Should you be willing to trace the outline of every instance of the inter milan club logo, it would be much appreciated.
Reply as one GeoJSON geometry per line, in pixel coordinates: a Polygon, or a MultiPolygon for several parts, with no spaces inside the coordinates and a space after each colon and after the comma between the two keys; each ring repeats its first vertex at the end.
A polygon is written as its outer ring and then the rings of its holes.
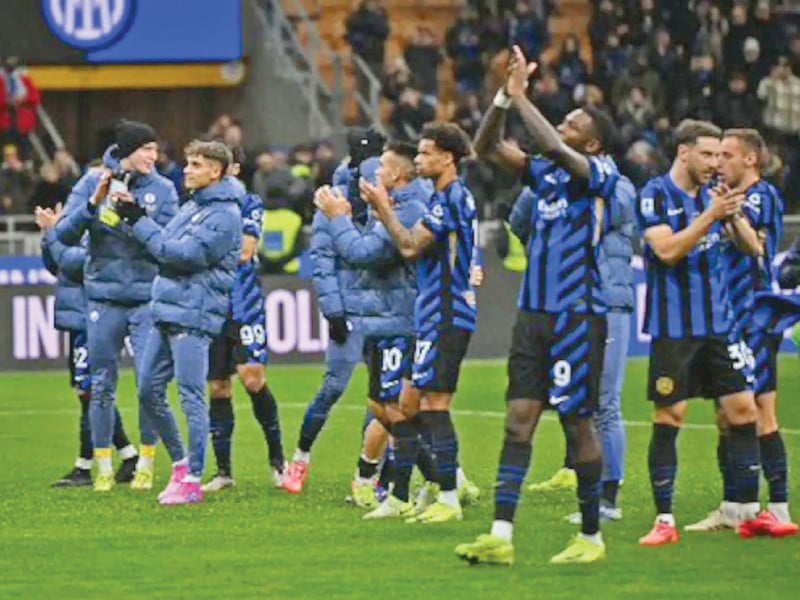
{"type": "Polygon", "coordinates": [[[75,48],[88,51],[101,49],[114,43],[126,33],[134,18],[136,1],[132,0],[42,0],[43,15],[50,29],[64,43],[75,48]]]}

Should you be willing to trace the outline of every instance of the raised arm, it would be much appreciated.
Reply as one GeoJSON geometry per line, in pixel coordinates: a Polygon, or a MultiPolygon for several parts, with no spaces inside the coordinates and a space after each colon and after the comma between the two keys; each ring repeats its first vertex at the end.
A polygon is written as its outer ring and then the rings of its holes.
{"type": "Polygon", "coordinates": [[[519,46],[513,46],[513,58],[507,85],[508,94],[519,114],[527,131],[531,136],[538,152],[550,159],[576,177],[587,180],[591,177],[590,165],[587,157],[581,153],[571,148],[564,142],[556,129],[527,97],[526,92],[528,79],[536,67],[536,63],[528,63],[519,46]]]}
{"type": "Polygon", "coordinates": [[[105,170],[99,179],[95,176],[87,175],[77,182],[67,200],[63,216],[55,226],[56,236],[61,243],[70,246],[80,245],[83,235],[95,218],[97,207],[107,194],[111,175],[109,170],[105,170]]]}
{"type": "Polygon", "coordinates": [[[726,223],[726,229],[740,251],[751,256],[764,256],[764,248],[763,244],[759,238],[758,233],[744,214],[740,213],[735,213],[726,223]]]}

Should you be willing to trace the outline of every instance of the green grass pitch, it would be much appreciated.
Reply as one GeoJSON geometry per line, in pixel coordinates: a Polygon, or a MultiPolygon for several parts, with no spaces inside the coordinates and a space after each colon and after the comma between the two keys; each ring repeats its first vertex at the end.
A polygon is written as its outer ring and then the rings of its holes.
{"type": "MultiPolygon", "coordinates": [[[[238,487],[193,507],[159,508],[155,497],[168,478],[168,459],[161,448],[157,460],[157,490],[141,496],[121,487],[101,497],[88,490],[51,490],[48,485],[71,466],[76,450],[77,404],[63,373],[9,374],[0,376],[3,398],[0,408],[0,454],[3,458],[0,499],[0,598],[571,598],[795,598],[800,562],[800,538],[741,540],[733,533],[685,534],[677,546],[642,550],[636,539],[649,530],[654,514],[646,471],[649,404],[644,400],[646,361],[631,360],[623,400],[629,440],[626,480],[621,492],[624,521],[603,527],[608,560],[589,566],[555,567],[547,564],[549,557],[563,549],[576,529],[562,519],[577,508],[572,494],[536,496],[526,492],[518,514],[515,541],[517,563],[512,567],[471,567],[455,559],[454,546],[488,530],[492,517],[492,492],[503,427],[505,369],[502,363],[470,363],[464,369],[456,405],[456,425],[460,435],[461,463],[484,492],[479,506],[466,509],[464,522],[417,527],[399,522],[362,522],[360,511],[344,504],[357,456],[366,382],[361,368],[315,446],[306,492],[295,498],[271,487],[266,467],[265,446],[241,387],[236,388],[237,425],[234,442],[234,468],[238,487]]],[[[679,437],[679,470],[675,512],[681,526],[701,518],[720,501],[711,404],[699,401],[691,405],[691,425],[679,437]]],[[[286,452],[294,451],[300,419],[322,376],[322,367],[275,367],[269,371],[270,383],[280,402],[286,452]]],[[[781,357],[780,412],[790,459],[800,457],[800,364],[794,355],[781,357]]],[[[536,437],[531,481],[549,476],[561,463],[564,443],[557,422],[547,419],[536,437]]],[[[133,380],[126,372],[120,386],[121,405],[129,433],[136,437],[133,380]]],[[[791,493],[797,499],[800,487],[794,477],[791,493]]]]}

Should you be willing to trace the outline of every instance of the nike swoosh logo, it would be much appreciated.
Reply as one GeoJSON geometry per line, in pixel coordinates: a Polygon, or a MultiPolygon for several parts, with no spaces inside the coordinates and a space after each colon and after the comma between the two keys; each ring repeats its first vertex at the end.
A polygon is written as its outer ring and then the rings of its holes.
{"type": "Polygon", "coordinates": [[[560,396],[550,397],[549,402],[551,406],[557,406],[564,402],[565,401],[569,400],[569,396],[567,395],[564,395],[560,396]]]}

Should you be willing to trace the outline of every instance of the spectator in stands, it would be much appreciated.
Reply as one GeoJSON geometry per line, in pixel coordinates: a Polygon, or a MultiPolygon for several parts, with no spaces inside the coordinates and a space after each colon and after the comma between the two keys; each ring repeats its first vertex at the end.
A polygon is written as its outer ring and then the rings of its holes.
{"type": "Polygon", "coordinates": [[[663,28],[656,31],[655,40],[649,55],[649,61],[653,68],[658,74],[664,85],[665,106],[673,106],[679,95],[681,83],[685,76],[685,70],[680,56],[672,41],[672,37],[669,31],[663,28]]]}
{"type": "Polygon", "coordinates": [[[747,7],[747,3],[737,2],[732,6],[730,21],[729,30],[723,43],[723,58],[724,64],[727,69],[735,69],[740,67],[745,62],[744,58],[745,40],[753,35],[753,27],[749,20],[747,7]]]}
{"type": "Polygon", "coordinates": [[[657,12],[654,0],[640,0],[636,9],[629,18],[630,30],[628,37],[628,41],[635,46],[644,47],[654,36],[656,30],[662,25],[659,13],[657,12]]]}
{"type": "Polygon", "coordinates": [[[71,189],[81,175],[79,167],[75,159],[69,151],[64,148],[54,151],[53,163],[58,172],[60,184],[67,189],[71,189]]]}
{"type": "Polygon", "coordinates": [[[562,86],[571,94],[575,87],[586,82],[588,68],[580,55],[580,41],[577,35],[571,34],[564,39],[559,56],[552,67],[562,86]]]}
{"type": "Polygon", "coordinates": [[[592,17],[589,28],[589,35],[592,46],[593,54],[596,55],[607,48],[607,41],[610,35],[614,35],[616,40],[617,46],[619,46],[619,40],[616,32],[618,23],[617,12],[617,7],[612,0],[601,0],[592,17]]]}
{"type": "Polygon", "coordinates": [[[477,19],[477,13],[465,2],[461,7],[459,17],[446,33],[446,52],[453,62],[454,75],[458,93],[464,93],[476,92],[480,90],[484,74],[480,40],[481,29],[477,19]]]}
{"type": "Polygon", "coordinates": [[[611,95],[613,83],[622,73],[627,73],[630,61],[630,54],[627,48],[622,48],[618,34],[614,32],[608,35],[602,50],[595,55],[595,75],[594,79],[601,87],[607,96],[611,95]]]}
{"type": "Polygon", "coordinates": [[[712,121],[714,114],[714,96],[717,85],[717,76],[714,58],[708,51],[692,58],[690,68],[690,78],[687,86],[688,90],[688,99],[687,116],[698,119],[712,121]]]}
{"type": "Polygon", "coordinates": [[[300,144],[293,149],[290,156],[290,173],[292,177],[289,190],[294,210],[302,217],[304,223],[310,223],[314,213],[313,196],[315,186],[313,165],[314,153],[310,145],[300,144]]]}
{"type": "Polygon", "coordinates": [[[222,137],[222,141],[230,148],[239,148],[244,147],[244,139],[242,126],[240,121],[233,119],[230,123],[224,130],[222,137]]]}
{"type": "MultiPolygon", "coordinates": [[[[383,79],[385,50],[385,44],[390,32],[390,26],[386,11],[379,0],[363,0],[356,11],[347,18],[346,25],[346,41],[350,44],[353,54],[361,58],[374,76],[380,81],[383,79]]],[[[353,71],[355,75],[357,88],[365,98],[369,98],[369,80],[358,66],[354,65],[353,71]]],[[[365,120],[366,115],[360,117],[365,120]]]]}
{"type": "Polygon", "coordinates": [[[225,132],[233,123],[232,117],[227,113],[221,113],[210,126],[206,135],[209,139],[220,139],[224,138],[225,132]]]}
{"type": "Polygon", "coordinates": [[[509,47],[508,38],[508,24],[504,12],[495,6],[490,9],[480,14],[480,30],[479,43],[481,51],[484,56],[490,57],[508,48],[509,47]]]}
{"type": "Polygon", "coordinates": [[[782,28],[780,24],[772,12],[769,0],[757,0],[754,13],[754,32],[759,40],[763,57],[768,64],[774,64],[780,56],[784,55],[786,50],[785,39],[782,28]]]}
{"type": "Polygon", "coordinates": [[[635,139],[641,131],[651,127],[655,116],[653,104],[644,88],[637,86],[631,88],[628,96],[623,103],[618,109],[618,124],[620,127],[620,135],[623,141],[630,143],[635,139]]]}
{"type": "Polygon", "coordinates": [[[392,62],[387,69],[382,88],[382,94],[389,100],[396,103],[405,89],[412,84],[412,74],[408,65],[403,57],[397,57],[392,62]]]}
{"type": "Polygon", "coordinates": [[[0,204],[3,214],[30,214],[29,200],[33,187],[33,177],[20,157],[18,149],[15,145],[9,144],[3,147],[3,161],[0,165],[0,189],[2,193],[0,204]]]}
{"type": "Polygon", "coordinates": [[[694,51],[706,51],[711,54],[717,65],[723,64],[724,56],[723,49],[724,41],[729,29],[729,25],[727,20],[718,6],[714,5],[709,8],[708,17],[701,24],[700,28],[695,38],[694,51]]]}
{"type": "MultiPolygon", "coordinates": [[[[744,60],[740,68],[747,78],[748,82],[748,88],[756,91],[763,78],[769,74],[770,65],[764,60],[761,54],[761,45],[757,38],[753,37],[747,37],[743,44],[743,52],[744,60]]],[[[734,68],[729,65],[728,68],[734,68]]]]}
{"type": "Polygon", "coordinates": [[[611,101],[614,106],[619,106],[630,93],[631,88],[637,86],[644,89],[653,103],[654,109],[660,113],[664,108],[664,100],[663,85],[657,71],[651,67],[646,49],[638,49],[627,73],[617,76],[611,91],[611,101]]]}
{"type": "Polygon", "coordinates": [[[333,174],[340,162],[337,156],[336,149],[332,142],[324,140],[317,144],[314,153],[314,175],[315,185],[317,188],[324,185],[331,185],[333,174]]]}
{"type": "Polygon", "coordinates": [[[558,79],[555,73],[549,70],[543,71],[540,79],[534,86],[533,95],[536,105],[551,123],[560,123],[565,115],[573,108],[572,97],[570,93],[560,86],[558,79]]]}
{"type": "Polygon", "coordinates": [[[28,136],[36,127],[38,120],[37,110],[41,102],[41,97],[38,89],[14,56],[4,59],[0,72],[0,145],[15,144],[24,158],[29,158],[29,146],[28,136]]]}
{"type": "Polygon", "coordinates": [[[761,106],[753,91],[748,89],[747,77],[741,72],[734,72],[729,78],[727,88],[719,93],[714,100],[714,122],[724,129],[737,128],[760,128],[761,122],[761,106]]]}
{"type": "Polygon", "coordinates": [[[39,179],[29,201],[28,207],[30,212],[34,212],[37,207],[44,209],[55,209],[58,204],[64,205],[70,192],[70,188],[63,185],[60,179],[60,174],[58,168],[54,163],[49,162],[43,164],[39,171],[39,179]]]}
{"type": "Polygon", "coordinates": [[[625,155],[622,166],[627,175],[637,189],[643,187],[648,180],[662,172],[662,165],[657,151],[655,147],[647,141],[643,140],[636,140],[628,149],[625,155]]]}
{"type": "Polygon", "coordinates": [[[784,138],[787,144],[797,144],[796,136],[800,131],[800,78],[792,74],[788,59],[784,57],[780,57],[768,77],[764,78],[758,86],[757,95],[764,103],[763,119],[764,123],[776,136],[784,138]]]}
{"type": "Polygon", "coordinates": [[[159,142],[159,153],[156,165],[158,173],[170,180],[173,184],[181,197],[183,193],[183,167],[174,158],[174,153],[172,147],[165,141],[159,142]]]}
{"type": "Polygon", "coordinates": [[[390,122],[398,140],[416,142],[419,138],[425,125],[435,119],[436,113],[435,108],[430,102],[426,101],[421,91],[408,86],[401,94],[391,114],[390,122]]]}
{"type": "Polygon", "coordinates": [[[529,60],[538,60],[546,46],[549,39],[546,22],[535,13],[529,0],[518,0],[510,19],[509,32],[509,40],[512,45],[519,45],[529,60]]]}
{"type": "Polygon", "coordinates": [[[414,40],[405,48],[404,55],[405,61],[409,69],[415,75],[415,84],[424,95],[431,98],[435,104],[438,96],[438,70],[443,58],[442,46],[438,43],[432,28],[422,25],[417,28],[414,40]]]}

